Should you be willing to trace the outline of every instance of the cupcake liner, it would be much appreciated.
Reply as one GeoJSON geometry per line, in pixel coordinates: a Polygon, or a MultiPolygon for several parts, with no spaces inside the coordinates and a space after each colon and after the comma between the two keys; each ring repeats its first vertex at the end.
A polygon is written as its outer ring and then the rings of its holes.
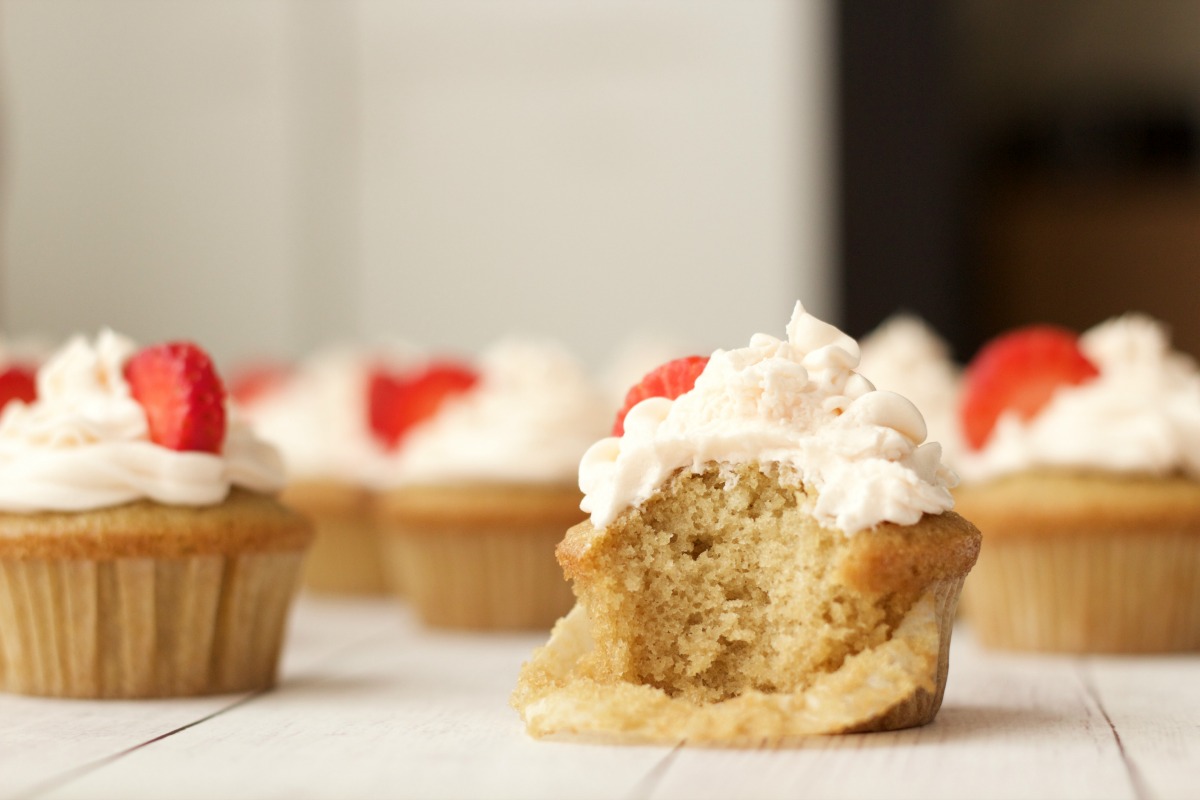
{"type": "Polygon", "coordinates": [[[564,535],[562,525],[529,526],[520,530],[479,528],[447,530],[443,527],[428,529],[410,524],[384,534],[386,564],[393,581],[399,582],[425,622],[432,625],[468,629],[547,629],[570,608],[575,599],[554,556],[554,548],[564,535]]]}
{"type": "Polygon", "coordinates": [[[805,736],[894,730],[920,726],[932,721],[940,709],[949,672],[949,653],[955,610],[964,579],[958,576],[933,582],[912,607],[886,642],[851,656],[835,671],[819,675],[804,690],[768,694],[752,692],[717,703],[698,704],[653,687],[621,681],[601,682],[579,668],[593,646],[586,610],[580,605],[556,626],[548,644],[536,651],[522,669],[520,680],[511,700],[533,736],[618,743],[674,743],[738,747],[785,746],[805,736]]]}
{"type": "Polygon", "coordinates": [[[933,688],[919,687],[907,698],[899,702],[887,711],[873,718],[846,728],[839,732],[870,732],[895,730],[926,725],[935,718],[940,709],[948,679],[950,646],[959,599],[964,586],[965,576],[937,582],[930,588],[929,593],[934,605],[934,613],[938,634],[938,652],[935,670],[931,676],[933,688]]]}
{"type": "Polygon", "coordinates": [[[302,584],[307,589],[324,593],[379,595],[385,593],[389,588],[403,595],[402,586],[389,586],[384,572],[380,536],[372,519],[312,513],[310,517],[316,529],[316,537],[303,571],[302,584]]]}
{"type": "Polygon", "coordinates": [[[964,591],[964,606],[971,626],[985,645],[1019,650],[1073,652],[1147,653],[1200,650],[1200,534],[1184,532],[1093,533],[1088,535],[986,536],[985,546],[964,591]]]}
{"type": "Polygon", "coordinates": [[[288,612],[304,552],[277,551],[227,555],[198,555],[180,558],[135,557],[100,560],[45,558],[0,558],[0,689],[26,694],[84,698],[141,698],[241,692],[265,688],[273,685],[288,612]]]}

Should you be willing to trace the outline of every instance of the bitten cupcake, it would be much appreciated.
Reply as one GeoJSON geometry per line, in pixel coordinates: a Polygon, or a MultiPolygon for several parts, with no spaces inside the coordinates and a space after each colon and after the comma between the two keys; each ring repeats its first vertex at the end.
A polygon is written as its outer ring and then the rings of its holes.
{"type": "Polygon", "coordinates": [[[957,464],[964,482],[955,492],[959,507],[978,524],[986,539],[983,554],[964,594],[964,612],[983,643],[997,647],[1042,651],[1140,653],[1200,649],[1200,374],[1193,359],[1172,350],[1164,327],[1145,316],[1130,315],[1105,322],[1082,335],[1050,326],[1032,326],[1001,336],[982,349],[967,369],[961,408],[964,435],[969,448],[957,464]]]}
{"type": "Polygon", "coordinates": [[[244,374],[234,395],[259,434],[282,452],[288,483],[281,497],[284,503],[306,514],[314,523],[317,535],[304,567],[303,586],[323,593],[381,594],[386,591],[381,544],[374,510],[375,492],[370,480],[388,454],[372,433],[369,400],[372,385],[411,361],[410,354],[342,347],[320,350],[292,369],[268,365],[244,374]]]}
{"type": "Polygon", "coordinates": [[[950,509],[952,476],[940,463],[940,448],[925,439],[925,425],[916,407],[899,395],[877,390],[854,370],[860,352],[855,341],[797,306],[784,341],[760,333],[744,348],[671,362],[648,376],[633,392],[619,435],[599,441],[583,456],[578,473],[590,518],[568,531],[557,555],[579,600],[523,669],[512,701],[532,734],[757,746],[801,735],[887,730],[924,724],[935,718],[947,680],[950,636],[958,593],[978,553],[979,532],[950,509]]]}
{"type": "Polygon", "coordinates": [[[580,454],[605,429],[611,411],[580,365],[561,348],[549,344],[507,341],[490,348],[477,368],[445,362],[432,362],[377,397],[377,426],[395,440],[396,458],[384,480],[393,487],[384,491],[380,505],[390,570],[397,576],[423,620],[432,625],[473,629],[547,628],[570,607],[572,596],[554,560],[554,548],[566,528],[584,518],[574,476],[580,454]]]}
{"type": "Polygon", "coordinates": [[[238,420],[227,418],[223,386],[207,355],[192,343],[175,343],[137,350],[129,340],[105,330],[94,342],[75,337],[38,371],[35,402],[11,401],[0,416],[0,688],[10,692],[65,697],[110,698],[166,697],[261,689],[274,683],[287,614],[302,558],[312,536],[308,521],[273,500],[284,480],[278,455],[238,420]]]}

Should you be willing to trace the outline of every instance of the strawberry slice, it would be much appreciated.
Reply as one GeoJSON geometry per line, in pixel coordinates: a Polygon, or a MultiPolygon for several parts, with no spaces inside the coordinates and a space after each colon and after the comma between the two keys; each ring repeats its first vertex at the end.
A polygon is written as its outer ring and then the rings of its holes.
{"type": "Polygon", "coordinates": [[[12,364],[0,372],[0,411],[12,400],[20,400],[26,403],[32,403],[37,397],[36,378],[36,368],[22,364],[12,364]]]}
{"type": "Polygon", "coordinates": [[[966,369],[960,408],[961,421],[967,444],[974,449],[979,449],[986,443],[999,417],[1006,411],[1015,411],[1021,419],[1028,420],[1037,414],[1061,387],[1079,385],[1095,378],[1100,372],[1080,349],[1077,335],[1066,329],[1048,325],[1035,325],[1019,329],[996,338],[983,347],[966,369]]]}
{"type": "Polygon", "coordinates": [[[263,362],[243,366],[235,371],[229,380],[228,393],[239,405],[248,406],[278,390],[287,382],[291,375],[291,369],[283,364],[271,362],[263,362]]]}
{"type": "Polygon", "coordinates": [[[465,365],[448,362],[433,362],[415,373],[396,374],[379,367],[371,372],[368,385],[369,425],[377,440],[389,450],[397,448],[405,436],[418,424],[433,417],[447,400],[467,392],[477,384],[479,376],[473,369],[465,365]]]}
{"type": "Polygon", "coordinates": [[[224,441],[226,429],[225,390],[211,359],[201,348],[191,342],[172,342],[142,349],[126,363],[124,372],[133,397],[142,407],[146,415],[151,441],[173,450],[219,453],[224,441]]]}
{"type": "Polygon", "coordinates": [[[673,360],[658,367],[646,374],[639,383],[630,389],[625,398],[624,405],[618,413],[612,431],[612,436],[622,436],[624,432],[624,421],[627,414],[632,407],[643,400],[653,397],[663,397],[674,399],[692,389],[696,380],[703,371],[710,358],[703,356],[690,356],[673,360]]]}

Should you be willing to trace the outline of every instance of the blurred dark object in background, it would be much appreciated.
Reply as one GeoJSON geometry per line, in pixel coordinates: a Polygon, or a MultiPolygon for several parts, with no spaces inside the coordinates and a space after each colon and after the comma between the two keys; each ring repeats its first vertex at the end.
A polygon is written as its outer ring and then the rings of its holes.
{"type": "Polygon", "coordinates": [[[1098,173],[1127,175],[1148,172],[1182,172],[1196,170],[1197,133],[1195,117],[1185,105],[1169,103],[1149,104],[1131,97],[1125,104],[1106,100],[1091,104],[1052,106],[1013,122],[1010,127],[1001,132],[990,156],[992,171],[1003,173],[1089,174],[1098,173]]]}
{"type": "Polygon", "coordinates": [[[1197,323],[1197,292],[1200,288],[1200,185],[1197,158],[1198,123],[1185,105],[1144,106],[1132,98],[1127,105],[1106,102],[1093,106],[1060,107],[1014,123],[989,154],[978,221],[980,274],[973,298],[982,330],[997,330],[1026,322],[1051,320],[1080,331],[1109,316],[1129,310],[1142,310],[1171,324],[1178,348],[1200,355],[1200,327],[1197,323]]]}
{"type": "Polygon", "coordinates": [[[849,0],[839,5],[842,171],[841,230],[844,318],[851,331],[861,335],[899,307],[918,312],[948,339],[961,359],[999,331],[1034,321],[1054,322],[1081,330],[1126,311],[1143,311],[1170,324],[1178,348],[1200,355],[1200,319],[1194,298],[1200,293],[1200,112],[1200,3],[1136,4],[1102,0],[1058,0],[1048,3],[1013,3],[1002,0],[927,0],[899,5],[874,0],[849,0]]]}
{"type": "Polygon", "coordinates": [[[897,3],[884,0],[851,0],[836,3],[838,34],[839,199],[838,260],[841,267],[842,325],[851,334],[859,338],[899,309],[919,314],[958,349],[974,335],[963,303],[965,274],[963,185],[967,170],[955,100],[955,63],[948,3],[930,0],[897,3]]]}
{"type": "Polygon", "coordinates": [[[1081,331],[1110,316],[1132,310],[1143,311],[1171,324],[1175,346],[1194,355],[1200,354],[1200,305],[1197,300],[1200,283],[1200,186],[1194,179],[1173,174],[1146,175],[1136,171],[1125,174],[1028,174],[998,182],[992,189],[981,217],[980,280],[976,285],[975,299],[980,330],[997,331],[1022,323],[1049,320],[1081,331]]]}

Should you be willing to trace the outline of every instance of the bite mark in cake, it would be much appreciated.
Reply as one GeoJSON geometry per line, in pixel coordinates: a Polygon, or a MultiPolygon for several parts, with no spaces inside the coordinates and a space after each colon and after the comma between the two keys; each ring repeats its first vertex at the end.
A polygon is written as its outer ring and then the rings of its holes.
{"type": "Polygon", "coordinates": [[[940,705],[947,672],[950,628],[959,589],[978,552],[979,531],[950,510],[952,475],[941,464],[937,444],[924,444],[924,420],[901,396],[877,391],[853,370],[859,355],[855,341],[796,307],[785,342],[759,333],[745,349],[715,352],[691,389],[675,398],[651,397],[630,408],[622,437],[598,441],[580,463],[580,483],[591,519],[571,529],[557,551],[559,558],[580,602],[525,667],[512,700],[534,735],[579,734],[635,739],[752,743],[809,734],[906,727],[930,721],[940,705]]]}

